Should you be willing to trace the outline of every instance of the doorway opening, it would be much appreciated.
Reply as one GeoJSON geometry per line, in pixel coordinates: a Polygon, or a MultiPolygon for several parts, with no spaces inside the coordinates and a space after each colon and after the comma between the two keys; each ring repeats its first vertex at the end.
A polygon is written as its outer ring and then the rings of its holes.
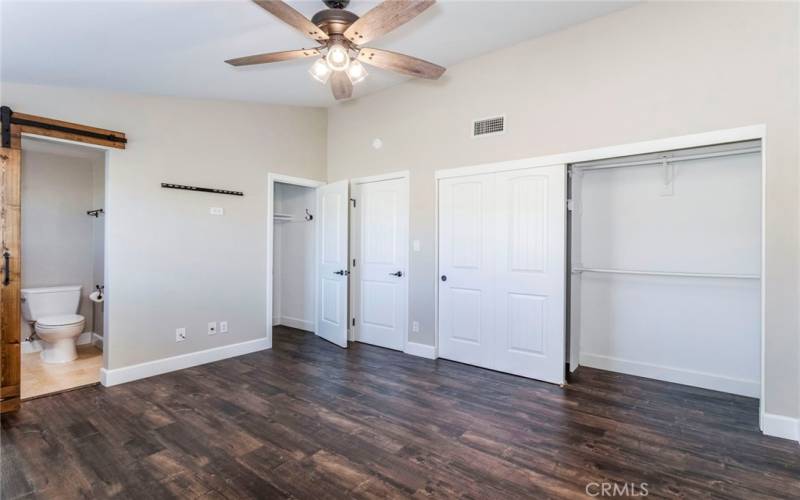
{"type": "Polygon", "coordinates": [[[21,351],[20,396],[22,400],[39,397],[99,383],[103,359],[103,342],[105,330],[104,284],[105,280],[105,200],[106,150],[78,144],[27,136],[22,136],[21,215],[21,255],[24,265],[21,275],[21,351]]]}

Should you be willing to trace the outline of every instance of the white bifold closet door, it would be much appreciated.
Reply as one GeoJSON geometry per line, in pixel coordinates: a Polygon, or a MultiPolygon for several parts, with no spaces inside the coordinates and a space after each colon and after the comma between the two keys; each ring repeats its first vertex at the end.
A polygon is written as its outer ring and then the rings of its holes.
{"type": "Polygon", "coordinates": [[[563,383],[565,363],[565,165],[557,165],[490,174],[441,179],[439,187],[439,357],[555,383],[563,383]]]}
{"type": "Polygon", "coordinates": [[[318,220],[317,233],[318,253],[317,282],[317,335],[341,347],[347,347],[348,264],[348,229],[349,181],[342,181],[319,187],[317,191],[318,220]]]}

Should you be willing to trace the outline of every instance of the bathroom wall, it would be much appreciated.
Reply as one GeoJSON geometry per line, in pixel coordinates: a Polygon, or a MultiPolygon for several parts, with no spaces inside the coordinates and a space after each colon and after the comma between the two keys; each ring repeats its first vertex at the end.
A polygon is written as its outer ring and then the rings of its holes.
{"type": "MultiPolygon", "coordinates": [[[[94,206],[94,176],[98,163],[97,153],[92,152],[82,156],[59,154],[57,145],[38,146],[35,141],[26,141],[27,148],[22,159],[22,261],[24,265],[22,276],[22,288],[50,286],[77,285],[83,286],[80,312],[86,319],[85,332],[93,331],[91,303],[87,297],[94,285],[95,249],[95,220],[85,214],[94,206]]],[[[31,334],[30,326],[23,320],[22,335],[25,339],[31,334]]]]}

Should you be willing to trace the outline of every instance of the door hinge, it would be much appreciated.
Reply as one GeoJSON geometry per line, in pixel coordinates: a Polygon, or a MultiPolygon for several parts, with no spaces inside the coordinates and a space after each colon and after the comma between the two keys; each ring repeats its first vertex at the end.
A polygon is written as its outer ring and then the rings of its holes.
{"type": "Polygon", "coordinates": [[[353,208],[357,208],[356,207],[357,202],[355,198],[350,198],[351,203],[352,201],[353,207],[353,208]]]}
{"type": "Polygon", "coordinates": [[[569,211],[573,211],[574,209],[574,202],[572,199],[568,199],[566,203],[567,203],[567,210],[569,211]]]}
{"type": "Polygon", "coordinates": [[[356,267],[356,260],[354,257],[352,260],[352,266],[355,267],[356,267]]]}

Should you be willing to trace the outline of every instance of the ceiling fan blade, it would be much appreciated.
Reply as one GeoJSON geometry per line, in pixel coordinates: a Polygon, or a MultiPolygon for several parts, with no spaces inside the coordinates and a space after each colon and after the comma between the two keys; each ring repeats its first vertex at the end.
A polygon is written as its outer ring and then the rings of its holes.
{"type": "Polygon", "coordinates": [[[322,42],[329,39],[328,35],[321,30],[308,19],[299,12],[284,2],[279,0],[252,0],[258,5],[281,20],[300,31],[306,36],[317,41],[322,42]]]}
{"type": "Polygon", "coordinates": [[[345,31],[344,36],[352,42],[358,45],[366,43],[393,30],[409,21],[434,4],[436,0],[386,0],[366,13],[356,21],[345,31]]]}
{"type": "Polygon", "coordinates": [[[300,58],[312,57],[320,54],[318,48],[306,49],[278,52],[260,54],[248,56],[227,60],[225,62],[233,66],[243,66],[277,62],[300,58]]]}
{"type": "Polygon", "coordinates": [[[357,57],[359,61],[381,68],[390,70],[415,77],[436,80],[446,71],[446,68],[415,57],[383,50],[370,48],[361,48],[357,57]]]}
{"type": "Polygon", "coordinates": [[[330,79],[332,92],[336,100],[347,99],[351,97],[352,95],[353,86],[349,78],[344,71],[334,71],[330,79]]]}

